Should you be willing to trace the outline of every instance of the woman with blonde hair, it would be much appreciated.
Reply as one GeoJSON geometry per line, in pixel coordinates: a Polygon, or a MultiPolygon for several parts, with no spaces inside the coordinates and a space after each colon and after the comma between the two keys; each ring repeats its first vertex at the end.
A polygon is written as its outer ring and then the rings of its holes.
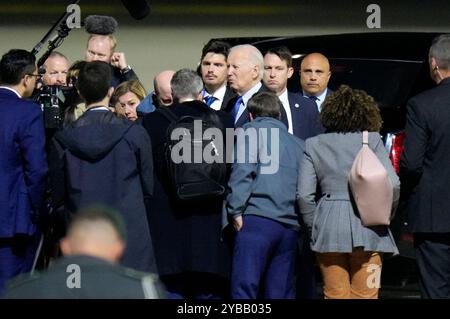
{"type": "Polygon", "coordinates": [[[393,168],[379,133],[382,121],[378,107],[374,99],[362,90],[355,90],[343,84],[338,90],[328,96],[322,106],[320,117],[321,123],[327,129],[325,133],[306,140],[304,157],[300,169],[298,188],[298,198],[301,214],[311,236],[311,248],[315,253],[322,273],[325,298],[336,299],[372,299],[378,297],[383,254],[398,254],[398,250],[388,226],[363,227],[349,188],[347,177],[356,156],[362,146],[362,131],[369,131],[369,146],[385,167],[394,188],[394,200],[392,212],[394,212],[398,201],[400,186],[399,180],[393,168]],[[321,190],[320,194],[315,193],[317,189],[321,190]]]}
{"type": "Polygon", "coordinates": [[[111,105],[115,108],[115,112],[120,116],[123,116],[127,118],[132,121],[138,120],[138,115],[137,108],[141,101],[145,98],[147,94],[142,84],[137,80],[130,80],[125,82],[124,82],[117,86],[111,98],[111,105]]]}

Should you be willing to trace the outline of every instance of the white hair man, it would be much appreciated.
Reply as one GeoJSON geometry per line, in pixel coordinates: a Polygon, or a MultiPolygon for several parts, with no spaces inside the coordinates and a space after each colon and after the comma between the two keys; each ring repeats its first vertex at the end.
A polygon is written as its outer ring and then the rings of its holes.
{"type": "Polygon", "coordinates": [[[249,114],[246,109],[247,103],[253,95],[260,91],[264,90],[261,80],[262,80],[264,72],[264,59],[262,54],[256,47],[246,44],[232,47],[227,58],[228,70],[228,85],[239,95],[230,101],[227,106],[226,110],[232,114],[235,120],[235,127],[240,127],[249,121],[249,114]]]}

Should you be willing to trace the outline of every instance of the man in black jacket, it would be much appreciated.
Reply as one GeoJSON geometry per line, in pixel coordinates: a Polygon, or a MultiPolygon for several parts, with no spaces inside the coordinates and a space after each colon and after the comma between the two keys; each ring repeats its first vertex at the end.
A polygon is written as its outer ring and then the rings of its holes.
{"type": "Polygon", "coordinates": [[[127,63],[124,52],[116,52],[114,51],[117,44],[116,38],[111,34],[104,35],[92,34],[88,39],[85,57],[85,62],[100,61],[110,64],[112,76],[112,86],[116,87],[123,82],[133,79],[137,79],[137,76],[131,66],[127,63]]]}
{"type": "Polygon", "coordinates": [[[74,213],[82,206],[93,203],[100,203],[108,205],[118,210],[124,218],[127,226],[127,245],[122,262],[126,266],[143,271],[156,271],[151,240],[146,214],[145,202],[153,193],[153,165],[150,138],[141,126],[115,116],[107,107],[113,89],[111,85],[111,72],[108,64],[98,61],[86,63],[80,72],[77,87],[81,96],[86,102],[87,110],[80,118],[56,134],[52,141],[50,156],[50,174],[53,203],[55,207],[64,204],[68,212],[74,213]]]}
{"type": "MultiPolygon", "coordinates": [[[[180,200],[169,182],[169,178],[164,151],[168,136],[167,132],[170,122],[160,110],[147,114],[144,118],[143,125],[150,135],[152,142],[155,167],[155,189],[154,196],[151,201],[149,219],[159,273],[163,282],[167,288],[169,298],[177,299],[182,298],[224,298],[228,296],[227,279],[229,275],[230,261],[229,251],[220,237],[222,222],[221,217],[223,201],[223,196],[198,200],[180,200]]],[[[202,92],[203,84],[199,75],[193,70],[182,69],[176,72],[171,81],[172,92],[175,103],[169,107],[173,114],[179,118],[186,116],[201,118],[208,115],[215,114],[220,120],[222,128],[233,128],[233,120],[230,115],[222,111],[215,111],[202,102],[202,92]]]]}
{"type": "Polygon", "coordinates": [[[69,227],[68,234],[60,243],[64,257],[57,261],[48,271],[23,275],[10,283],[7,291],[6,298],[15,299],[71,299],[75,298],[90,299],[155,299],[164,297],[164,292],[156,274],[143,273],[117,265],[120,258],[124,251],[126,234],[124,222],[118,213],[104,206],[90,206],[77,213],[69,227]]]}
{"type": "Polygon", "coordinates": [[[450,298],[450,198],[449,194],[450,180],[450,38],[448,34],[439,36],[434,40],[429,52],[430,76],[438,86],[416,96],[409,101],[407,106],[406,127],[405,132],[406,136],[404,153],[402,154],[400,172],[402,187],[402,192],[408,199],[407,207],[410,230],[413,234],[417,261],[419,267],[421,292],[423,298],[450,298]]]}

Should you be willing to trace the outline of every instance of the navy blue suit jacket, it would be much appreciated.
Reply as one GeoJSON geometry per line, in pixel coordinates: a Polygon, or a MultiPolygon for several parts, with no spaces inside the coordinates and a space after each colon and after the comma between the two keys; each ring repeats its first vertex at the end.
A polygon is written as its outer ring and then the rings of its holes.
{"type": "MultiPolygon", "coordinates": [[[[319,117],[319,112],[316,103],[313,101],[300,95],[300,94],[288,92],[288,97],[292,118],[293,130],[293,134],[299,138],[305,140],[310,137],[315,136],[324,132],[324,129],[320,122],[319,117]]],[[[287,119],[282,117],[282,121],[287,125],[287,119]]]]}
{"type": "Polygon", "coordinates": [[[35,213],[42,203],[45,184],[45,177],[48,171],[45,150],[45,137],[43,117],[40,107],[36,103],[19,98],[15,93],[0,87],[0,237],[12,237],[17,234],[26,234],[31,235],[36,232],[36,220],[37,216],[35,213]]]}
{"type": "MultiPolygon", "coordinates": [[[[246,107],[243,112],[235,124],[235,128],[239,128],[250,121],[249,113],[246,107]]],[[[236,102],[239,97],[237,94],[236,96],[229,100],[228,104],[224,110],[225,112],[232,113],[234,106],[236,102]]],[[[269,90],[264,86],[264,83],[261,87],[254,95],[260,92],[264,92],[269,90]]],[[[281,119],[286,119],[286,114],[284,110],[285,109],[281,109],[281,119]]],[[[287,122],[282,120],[282,122],[287,126],[287,122]]]]}

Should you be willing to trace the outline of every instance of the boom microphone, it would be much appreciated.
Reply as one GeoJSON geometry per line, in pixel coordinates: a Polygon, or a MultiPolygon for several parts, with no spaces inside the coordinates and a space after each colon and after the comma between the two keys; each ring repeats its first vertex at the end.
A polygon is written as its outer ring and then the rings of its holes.
{"type": "Polygon", "coordinates": [[[85,22],[85,29],[87,33],[92,34],[105,35],[109,35],[114,33],[118,25],[117,21],[112,17],[108,16],[93,15],[86,17],[85,22]]]}
{"type": "Polygon", "coordinates": [[[150,10],[149,3],[145,0],[121,0],[124,5],[125,6],[132,17],[137,20],[140,20],[144,18],[149,14],[150,10]]]}

